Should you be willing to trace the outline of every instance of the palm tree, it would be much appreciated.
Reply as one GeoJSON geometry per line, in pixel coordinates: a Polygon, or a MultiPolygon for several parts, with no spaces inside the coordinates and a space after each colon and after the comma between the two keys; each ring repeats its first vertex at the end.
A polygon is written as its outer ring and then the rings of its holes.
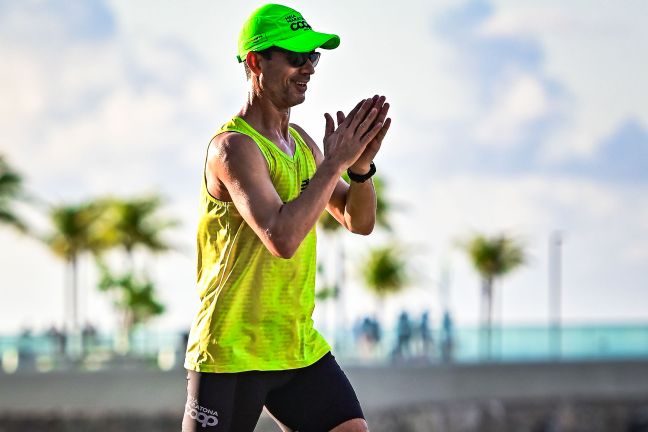
{"type": "Polygon", "coordinates": [[[3,155],[0,155],[0,223],[8,225],[16,229],[23,234],[29,233],[29,228],[15,213],[12,209],[12,202],[20,199],[24,199],[26,195],[23,189],[23,180],[20,174],[11,167],[3,155]]]}
{"type": "Polygon", "coordinates": [[[108,246],[99,234],[98,227],[102,215],[101,208],[96,202],[89,201],[75,205],[61,205],[50,209],[50,217],[54,230],[51,234],[44,236],[42,240],[56,255],[64,259],[71,279],[66,289],[68,296],[65,318],[67,330],[74,332],[78,330],[78,286],[77,282],[78,268],[78,261],[81,254],[87,251],[97,255],[108,246]]]}
{"type": "Polygon", "coordinates": [[[120,275],[114,275],[105,264],[99,261],[99,265],[101,276],[98,286],[101,291],[114,293],[114,305],[121,313],[120,322],[121,332],[124,337],[122,340],[124,352],[128,351],[128,338],[136,325],[144,323],[150,319],[163,313],[165,309],[155,295],[154,284],[148,276],[142,277],[137,277],[132,270],[120,275]]]}
{"type": "Polygon", "coordinates": [[[131,272],[134,268],[134,250],[138,245],[150,251],[155,252],[167,251],[172,248],[161,238],[161,232],[167,228],[176,226],[180,223],[175,220],[163,220],[155,219],[155,215],[163,203],[162,197],[154,196],[135,198],[127,200],[115,198],[108,198],[101,201],[106,215],[106,225],[101,234],[108,244],[117,247],[123,247],[128,257],[131,272]]]}
{"type": "Polygon", "coordinates": [[[523,248],[520,242],[504,234],[488,237],[481,234],[476,234],[460,245],[467,253],[470,261],[481,277],[481,294],[480,317],[481,324],[480,343],[483,353],[483,344],[486,343],[486,358],[490,359],[491,353],[492,313],[493,291],[495,279],[502,277],[522,265],[526,260],[523,248]]]}
{"type": "Polygon", "coordinates": [[[162,198],[156,195],[127,199],[123,199],[112,197],[99,200],[105,214],[104,222],[99,235],[110,248],[123,248],[127,257],[129,270],[121,276],[114,276],[102,258],[95,260],[102,276],[98,286],[101,291],[109,293],[120,316],[117,337],[118,349],[125,354],[129,349],[130,334],[135,325],[146,321],[148,317],[162,314],[165,308],[155,299],[153,282],[149,278],[139,279],[135,276],[134,252],[137,247],[142,247],[155,253],[170,250],[171,246],[160,235],[167,228],[179,225],[177,220],[161,220],[155,216],[163,202],[162,198]]]}
{"type": "Polygon", "coordinates": [[[409,276],[406,262],[404,258],[404,252],[401,247],[388,246],[375,248],[370,251],[363,268],[363,277],[365,285],[379,300],[379,313],[384,315],[384,300],[389,296],[400,292],[406,287],[409,282],[409,276]]]}

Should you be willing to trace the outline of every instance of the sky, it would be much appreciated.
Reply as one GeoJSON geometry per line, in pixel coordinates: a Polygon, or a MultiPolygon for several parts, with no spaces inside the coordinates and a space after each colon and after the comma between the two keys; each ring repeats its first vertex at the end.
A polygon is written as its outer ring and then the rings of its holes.
{"type": "MultiPolygon", "coordinates": [[[[284,2],[300,11],[315,30],[339,34],[340,48],[324,52],[309,85],[306,102],[292,109],[291,118],[321,144],[325,112],[350,109],[359,100],[379,93],[388,97],[393,125],[375,162],[393,206],[391,233],[378,231],[367,238],[347,234],[343,239],[348,258],[344,309],[349,320],[380,311],[389,323],[403,309],[416,316],[427,309],[437,321],[441,311],[440,279],[448,271],[449,306],[459,326],[478,322],[480,281],[457,243],[474,233],[513,235],[524,243],[528,263],[497,283],[496,316],[505,324],[545,324],[548,319],[548,244],[552,232],[562,233],[562,312],[565,323],[645,322],[648,315],[648,88],[648,58],[645,54],[647,3],[639,0],[607,1],[508,0],[429,2],[410,0],[383,3],[335,0],[284,2]],[[407,289],[380,308],[360,283],[361,262],[370,247],[401,243],[412,273],[407,289]]],[[[155,191],[166,199],[163,216],[183,222],[166,237],[177,249],[160,257],[138,252],[135,262],[152,275],[168,311],[150,324],[157,329],[187,329],[199,305],[195,285],[195,233],[202,165],[211,134],[243,105],[247,89],[243,68],[235,60],[238,31],[246,16],[263,2],[251,1],[90,0],[82,2],[0,0],[0,151],[25,178],[26,188],[54,206],[111,194],[130,197],[155,191]]],[[[62,322],[65,265],[40,244],[0,226],[0,334],[28,327],[38,330],[62,322]]],[[[114,328],[115,319],[110,300],[96,290],[96,270],[87,256],[81,261],[82,317],[103,329],[114,328]]],[[[15,209],[44,233],[50,228],[45,217],[34,208],[20,203],[15,209]]],[[[323,326],[336,308],[324,302],[316,307],[316,322],[323,326]]],[[[321,236],[320,256],[331,258],[332,241],[321,236]]]]}

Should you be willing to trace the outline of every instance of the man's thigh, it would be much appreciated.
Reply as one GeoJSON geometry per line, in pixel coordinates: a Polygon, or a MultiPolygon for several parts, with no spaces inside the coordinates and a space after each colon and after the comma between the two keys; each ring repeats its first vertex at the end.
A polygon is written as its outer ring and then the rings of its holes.
{"type": "Polygon", "coordinates": [[[268,393],[265,405],[269,412],[280,422],[289,428],[301,432],[327,432],[352,419],[363,419],[364,416],[356,395],[348,379],[335,360],[334,356],[329,353],[313,365],[295,371],[295,374],[287,384],[272,390],[268,393]]]}
{"type": "Polygon", "coordinates": [[[182,432],[191,432],[198,431],[207,432],[211,431],[226,432],[252,432],[255,427],[261,413],[267,392],[267,382],[261,374],[248,372],[238,373],[204,373],[188,371],[187,380],[187,400],[182,425],[182,432]]]}

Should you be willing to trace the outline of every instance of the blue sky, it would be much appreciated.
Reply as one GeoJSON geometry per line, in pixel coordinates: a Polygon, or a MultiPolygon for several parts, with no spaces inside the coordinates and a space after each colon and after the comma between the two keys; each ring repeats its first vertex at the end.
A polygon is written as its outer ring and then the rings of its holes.
{"type": "MultiPolygon", "coordinates": [[[[461,324],[476,322],[479,281],[454,242],[472,232],[509,232],[524,239],[531,262],[501,282],[498,313],[506,323],[545,322],[547,315],[547,240],[553,230],[564,232],[564,314],[567,321],[634,321],[648,318],[648,111],[648,59],[638,54],[648,32],[641,20],[648,12],[645,1],[621,1],[612,6],[603,1],[459,1],[436,4],[413,0],[378,6],[368,1],[286,2],[300,10],[315,29],[340,34],[341,48],[324,54],[309,87],[306,103],[293,109],[292,118],[320,142],[323,134],[323,113],[349,109],[359,99],[377,93],[386,94],[392,103],[393,128],[376,162],[396,206],[393,237],[409,246],[415,279],[407,293],[393,299],[386,310],[391,318],[399,310],[439,312],[437,280],[444,262],[451,268],[451,308],[461,324]]],[[[52,203],[70,202],[109,193],[131,195],[155,191],[168,198],[167,215],[183,220],[183,226],[169,236],[180,251],[159,258],[138,254],[139,263],[151,268],[169,312],[154,324],[162,328],[180,328],[189,324],[196,307],[194,239],[199,184],[204,151],[213,131],[239,108],[247,89],[242,68],[235,60],[236,38],[240,24],[261,1],[118,2],[0,1],[0,90],[0,149],[25,176],[29,188],[52,203]]],[[[41,328],[62,318],[63,265],[41,246],[4,229],[0,231],[3,301],[0,305],[0,332],[31,325],[41,328]]],[[[81,272],[86,314],[105,328],[114,324],[109,303],[92,289],[96,276],[88,259],[81,272]]],[[[387,234],[381,232],[369,238],[345,237],[350,257],[348,272],[353,276],[367,246],[395,240],[387,234]]],[[[374,311],[374,301],[352,276],[348,289],[350,317],[374,311]]],[[[44,231],[48,223],[29,207],[19,209],[44,231]]],[[[327,305],[316,310],[320,320],[327,305]]]]}

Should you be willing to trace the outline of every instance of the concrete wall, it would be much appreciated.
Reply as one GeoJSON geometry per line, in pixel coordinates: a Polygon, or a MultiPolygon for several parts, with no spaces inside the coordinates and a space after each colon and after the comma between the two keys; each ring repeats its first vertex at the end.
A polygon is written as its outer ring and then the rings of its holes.
{"type": "MultiPolygon", "coordinates": [[[[356,390],[374,432],[387,431],[545,431],[560,419],[576,417],[578,426],[591,419],[608,429],[583,429],[588,431],[603,430],[626,430],[648,407],[648,362],[631,361],[541,364],[473,365],[450,366],[344,367],[356,390]]],[[[185,374],[183,370],[164,372],[138,368],[133,369],[86,372],[19,373],[12,375],[0,375],[0,432],[35,430],[159,431],[178,430],[185,399],[185,374]],[[129,423],[137,424],[136,428],[127,427],[129,423]]],[[[257,430],[278,431],[276,427],[262,419],[257,430]]]]}
{"type": "MultiPolygon", "coordinates": [[[[593,432],[648,432],[648,398],[643,400],[594,399],[586,400],[567,399],[563,400],[528,400],[506,401],[498,399],[474,401],[436,402],[391,408],[371,409],[365,413],[372,432],[593,432]]],[[[32,431],[63,432],[176,432],[180,430],[180,420],[177,412],[162,412],[141,414],[114,412],[69,412],[33,413],[26,412],[0,413],[0,432],[28,432],[32,431]]],[[[255,432],[279,432],[279,428],[266,416],[260,419],[255,432]]]]}

